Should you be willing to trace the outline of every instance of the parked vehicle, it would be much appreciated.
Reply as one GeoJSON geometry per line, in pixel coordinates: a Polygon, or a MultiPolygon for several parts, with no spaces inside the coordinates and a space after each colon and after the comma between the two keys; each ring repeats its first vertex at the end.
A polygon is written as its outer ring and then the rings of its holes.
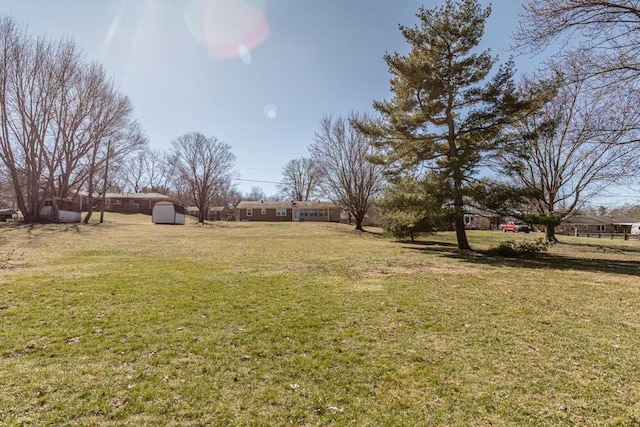
{"type": "Polygon", "coordinates": [[[633,223],[631,226],[630,234],[633,235],[640,235],[640,223],[633,223]]]}
{"type": "Polygon", "coordinates": [[[516,233],[516,232],[520,232],[529,233],[530,229],[528,225],[521,223],[517,223],[513,221],[509,221],[507,222],[499,225],[499,229],[503,230],[503,232],[507,232],[508,231],[516,233]]]}
{"type": "Polygon", "coordinates": [[[0,209],[0,221],[5,222],[9,219],[15,218],[17,216],[17,212],[13,209],[9,208],[5,209],[0,209]]]}

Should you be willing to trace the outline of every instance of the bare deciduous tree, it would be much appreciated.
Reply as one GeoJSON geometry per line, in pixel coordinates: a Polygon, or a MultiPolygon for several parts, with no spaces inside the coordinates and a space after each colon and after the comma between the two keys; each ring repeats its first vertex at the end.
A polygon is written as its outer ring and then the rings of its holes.
{"type": "MultiPolygon", "coordinates": [[[[572,214],[608,186],[634,178],[640,162],[640,112],[637,107],[639,100],[637,92],[631,98],[629,92],[619,87],[602,87],[582,73],[581,67],[564,64],[561,68],[558,64],[552,72],[558,88],[556,95],[545,104],[538,113],[521,121],[514,129],[520,140],[518,144],[519,150],[502,152],[499,157],[503,170],[517,183],[524,188],[534,190],[533,208],[539,219],[547,228],[546,233],[548,240],[555,240],[554,228],[561,220],[572,214]]],[[[527,83],[527,91],[537,90],[541,86],[537,80],[527,83]]]]}
{"type": "Polygon", "coordinates": [[[189,199],[199,210],[199,222],[204,223],[212,201],[215,197],[221,195],[231,187],[234,174],[235,157],[231,151],[231,147],[213,137],[206,137],[200,133],[195,132],[180,136],[172,142],[172,154],[171,161],[177,177],[187,186],[189,199]]]}
{"type": "Polygon", "coordinates": [[[327,116],[322,119],[320,131],[316,132],[314,142],[310,148],[311,158],[317,170],[319,186],[327,197],[337,205],[346,210],[354,217],[356,224],[356,229],[362,230],[363,222],[366,214],[369,210],[375,197],[381,193],[384,183],[381,166],[369,162],[369,155],[373,154],[373,149],[369,139],[351,125],[349,121],[367,121],[366,117],[351,112],[347,120],[341,117],[334,118],[327,116]]]}
{"type": "MultiPolygon", "coordinates": [[[[93,207],[92,198],[99,181],[109,175],[103,170],[110,159],[118,160],[145,145],[146,139],[137,122],[131,118],[133,109],[129,98],[117,92],[111,80],[104,80],[93,107],[89,113],[88,119],[91,124],[88,131],[87,139],[92,142],[88,155],[88,168],[86,188],[89,196],[89,210],[83,221],[87,224],[91,216],[93,207]]],[[[107,186],[102,185],[101,192],[107,186]]]]}
{"type": "Polygon", "coordinates": [[[171,189],[173,172],[167,153],[159,149],[155,149],[145,146],[144,148],[133,153],[125,158],[121,163],[117,165],[117,179],[118,187],[130,192],[158,192],[164,194],[169,193],[171,189]]]}
{"type": "Polygon", "coordinates": [[[43,142],[50,123],[53,119],[51,100],[47,98],[47,90],[51,85],[51,76],[44,70],[50,70],[52,66],[51,56],[47,53],[54,48],[41,38],[35,40],[22,29],[18,29],[12,19],[4,17],[0,23],[0,88],[0,126],[2,134],[0,141],[0,155],[10,174],[17,200],[17,205],[26,221],[36,221],[38,216],[38,195],[40,188],[40,181],[44,171],[44,163],[43,142]]]}
{"type": "Polygon", "coordinates": [[[258,186],[252,186],[249,192],[244,195],[244,199],[246,200],[253,201],[263,201],[267,199],[267,195],[266,194],[262,188],[258,186]]]}
{"type": "Polygon", "coordinates": [[[147,179],[145,163],[146,156],[150,150],[146,146],[145,149],[137,151],[123,159],[121,163],[116,164],[112,166],[113,173],[111,182],[113,187],[117,187],[119,191],[137,193],[141,192],[147,185],[148,179],[147,179]]]}
{"type": "Polygon", "coordinates": [[[590,61],[582,63],[590,75],[611,74],[614,81],[630,78],[637,79],[640,75],[640,6],[637,0],[611,0],[607,1],[591,0],[530,0],[525,3],[519,27],[514,35],[515,47],[527,53],[539,52],[557,41],[562,47],[573,46],[561,54],[564,58],[572,56],[576,52],[590,52],[590,56],[582,58],[590,61]]]}
{"type": "Polygon", "coordinates": [[[316,196],[317,190],[317,173],[311,159],[303,157],[290,160],[283,168],[283,177],[279,187],[280,192],[284,199],[299,201],[307,201],[311,200],[316,196]]]}
{"type": "MultiPolygon", "coordinates": [[[[100,64],[87,63],[77,46],[71,41],[54,42],[44,37],[33,38],[25,29],[19,29],[11,18],[1,18],[0,26],[0,157],[7,168],[13,184],[18,206],[26,221],[37,221],[39,217],[39,198],[47,196],[64,199],[70,198],[82,188],[87,190],[91,198],[100,179],[108,155],[115,160],[143,144],[145,139],[137,123],[132,117],[132,105],[127,96],[120,95],[100,64]],[[111,151],[105,148],[111,143],[111,151]]],[[[86,221],[91,217],[92,202],[86,221]]]]}

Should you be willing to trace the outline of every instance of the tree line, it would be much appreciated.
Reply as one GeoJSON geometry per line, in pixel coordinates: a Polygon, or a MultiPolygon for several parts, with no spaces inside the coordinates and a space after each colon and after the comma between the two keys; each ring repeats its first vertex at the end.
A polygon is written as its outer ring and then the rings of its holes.
{"type": "MultiPolygon", "coordinates": [[[[635,2],[622,0],[612,2],[531,0],[524,4],[520,24],[513,38],[513,53],[533,54],[561,42],[562,49],[547,59],[535,72],[518,76],[512,60],[502,63],[489,49],[479,49],[491,7],[482,7],[477,0],[446,0],[442,6],[418,9],[418,25],[398,27],[410,48],[407,54],[392,53],[384,56],[390,73],[391,99],[373,101],[374,117],[352,112],[346,117],[327,115],[320,122],[307,156],[287,162],[276,198],[287,200],[330,199],[350,213],[361,230],[365,216],[375,202],[382,215],[382,225],[398,237],[453,227],[460,250],[470,249],[463,216],[471,206],[545,226],[548,239],[554,239],[554,228],[561,220],[584,208],[595,196],[612,184],[636,183],[640,149],[639,76],[637,58],[640,13],[635,2]]],[[[248,195],[241,195],[235,186],[234,157],[228,144],[195,132],[176,138],[168,152],[151,149],[133,115],[130,99],[119,93],[100,65],[86,61],[74,42],[33,37],[7,17],[0,24],[0,125],[0,156],[25,221],[38,220],[38,200],[45,194],[65,199],[84,188],[92,195],[111,188],[168,193],[199,208],[202,222],[210,206],[237,203],[242,197],[264,200],[267,196],[255,186],[248,195]]]]}

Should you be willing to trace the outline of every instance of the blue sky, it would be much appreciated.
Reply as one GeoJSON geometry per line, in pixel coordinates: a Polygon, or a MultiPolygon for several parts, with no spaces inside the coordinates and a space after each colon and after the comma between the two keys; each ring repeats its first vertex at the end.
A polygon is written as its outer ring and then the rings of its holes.
{"type": "MultiPolygon", "coordinates": [[[[245,193],[254,185],[262,188],[269,195],[278,191],[274,183],[281,179],[283,166],[288,160],[305,155],[324,114],[345,115],[351,110],[370,112],[373,100],[390,99],[389,74],[382,56],[387,52],[407,52],[408,48],[398,29],[398,24],[412,26],[417,23],[416,13],[421,5],[430,8],[444,3],[434,0],[39,0],[0,0],[0,13],[11,15],[35,34],[45,33],[54,38],[69,36],[86,52],[88,58],[101,62],[125,94],[132,99],[136,114],[153,147],[168,149],[172,139],[188,132],[197,131],[231,144],[240,178],[238,188],[245,193]]],[[[511,0],[496,0],[488,22],[483,47],[490,47],[503,63],[509,58],[510,35],[517,24],[522,2],[511,0]]],[[[526,71],[536,67],[537,59],[516,57],[518,70],[526,71]]]]}

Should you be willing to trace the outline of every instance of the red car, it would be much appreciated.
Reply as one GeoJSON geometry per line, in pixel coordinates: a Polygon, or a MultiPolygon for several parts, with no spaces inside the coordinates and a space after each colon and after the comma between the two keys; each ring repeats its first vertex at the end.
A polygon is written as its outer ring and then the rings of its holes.
{"type": "Polygon", "coordinates": [[[510,231],[516,233],[516,232],[520,232],[529,233],[530,229],[528,225],[520,223],[517,223],[513,221],[509,221],[504,224],[500,224],[499,227],[504,232],[510,231]]]}

